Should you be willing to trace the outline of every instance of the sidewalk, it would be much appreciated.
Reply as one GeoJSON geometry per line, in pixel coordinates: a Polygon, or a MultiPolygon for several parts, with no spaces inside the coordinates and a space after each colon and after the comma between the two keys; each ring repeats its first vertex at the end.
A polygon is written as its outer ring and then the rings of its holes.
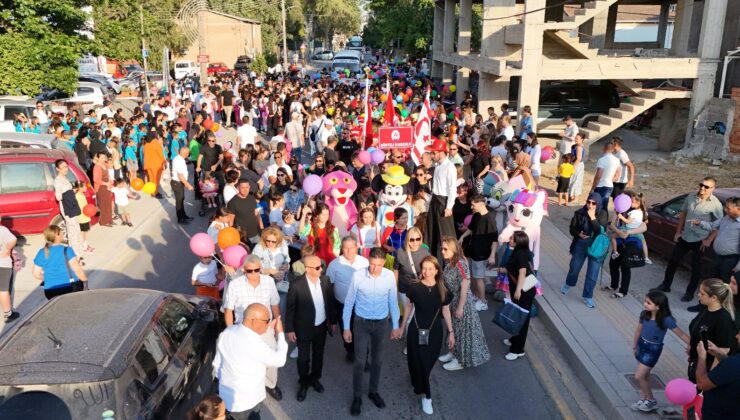
{"type": "MultiPolygon", "coordinates": [[[[643,419],[656,415],[632,411],[628,406],[639,399],[639,389],[632,378],[637,364],[632,351],[633,336],[642,307],[642,295],[638,301],[631,293],[621,299],[610,298],[608,293],[600,290],[599,282],[594,292],[595,310],[583,305],[581,296],[586,268],[584,264],[576,287],[572,287],[568,295],[563,295],[560,290],[567,274],[570,258],[568,250],[572,239],[559,230],[549,220],[543,219],[542,227],[539,277],[542,283],[543,293],[537,300],[543,320],[550,329],[573,369],[577,372],[579,378],[590,391],[595,402],[609,419],[643,419]]],[[[659,361],[652,373],[659,381],[652,381],[655,395],[661,408],[675,408],[665,398],[664,385],[673,378],[685,377],[687,364],[684,344],[670,331],[666,336],[664,349],[659,361]]],[[[686,332],[693,315],[684,309],[686,305],[678,305],[678,292],[670,295],[671,309],[680,327],[686,332]]],[[[631,289],[645,289],[657,285],[662,279],[645,277],[640,268],[633,270],[631,289]]],[[[608,262],[605,262],[602,283],[609,285],[608,262]]],[[[677,284],[674,289],[683,289],[677,284]]]]}

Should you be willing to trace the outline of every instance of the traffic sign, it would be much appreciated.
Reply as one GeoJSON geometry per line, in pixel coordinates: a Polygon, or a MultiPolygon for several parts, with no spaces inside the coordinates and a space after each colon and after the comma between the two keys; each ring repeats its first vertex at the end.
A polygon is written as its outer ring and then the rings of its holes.
{"type": "Polygon", "coordinates": [[[208,55],[202,54],[204,55],[198,55],[197,58],[197,62],[200,63],[209,63],[209,55],[208,55]]]}
{"type": "Polygon", "coordinates": [[[144,48],[142,48],[142,58],[148,58],[148,50],[144,48]]]}
{"type": "Polygon", "coordinates": [[[379,148],[384,149],[407,149],[412,147],[413,143],[413,131],[412,127],[382,127],[378,129],[379,141],[379,148]]]}

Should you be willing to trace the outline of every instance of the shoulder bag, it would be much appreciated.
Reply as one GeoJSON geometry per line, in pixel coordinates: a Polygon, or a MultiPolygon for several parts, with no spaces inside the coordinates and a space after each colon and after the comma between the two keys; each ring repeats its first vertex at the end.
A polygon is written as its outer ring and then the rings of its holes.
{"type": "Polygon", "coordinates": [[[439,313],[439,308],[436,312],[434,317],[430,324],[429,328],[425,329],[419,328],[418,323],[416,317],[416,313],[414,313],[414,323],[417,328],[418,332],[418,346],[429,346],[429,341],[430,331],[434,324],[439,313]]]}

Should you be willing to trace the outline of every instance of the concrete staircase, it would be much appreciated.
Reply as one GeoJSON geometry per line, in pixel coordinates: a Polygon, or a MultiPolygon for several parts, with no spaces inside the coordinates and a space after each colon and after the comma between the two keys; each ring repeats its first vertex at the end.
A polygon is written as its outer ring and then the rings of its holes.
{"type": "Polygon", "coordinates": [[[577,28],[598,14],[607,10],[611,5],[615,4],[618,0],[594,0],[585,3],[582,8],[575,10],[574,15],[570,16],[565,16],[562,22],[545,22],[543,26],[544,30],[569,30],[577,28]]]}
{"type": "Polygon", "coordinates": [[[605,137],[643,112],[665,99],[685,99],[691,97],[691,91],[675,90],[649,89],[642,89],[637,96],[630,97],[628,102],[622,102],[619,107],[610,109],[608,115],[600,115],[597,121],[591,121],[584,127],[579,130],[586,135],[585,145],[591,144],[605,137]]]}

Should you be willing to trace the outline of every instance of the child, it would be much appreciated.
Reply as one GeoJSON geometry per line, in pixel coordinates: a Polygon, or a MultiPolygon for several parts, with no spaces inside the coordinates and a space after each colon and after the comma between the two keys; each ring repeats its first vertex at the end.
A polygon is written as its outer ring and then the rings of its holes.
{"type": "Polygon", "coordinates": [[[269,201],[270,209],[269,218],[269,222],[271,226],[276,226],[280,225],[283,220],[283,213],[285,202],[284,196],[278,193],[273,193],[270,197],[269,201]]]}
{"type": "Polygon", "coordinates": [[[129,191],[129,187],[125,179],[120,178],[115,181],[115,186],[111,190],[114,195],[114,201],[121,219],[121,224],[125,226],[134,227],[130,221],[130,215],[128,211],[129,197],[128,198],[129,191]]]}
{"type": "Polygon", "coordinates": [[[124,156],[126,167],[128,171],[129,180],[132,180],[137,177],[138,167],[138,160],[136,156],[136,141],[132,138],[128,138],[124,152],[124,156]]]}
{"type": "Polygon", "coordinates": [[[568,201],[568,191],[570,184],[570,180],[575,172],[575,169],[572,163],[573,158],[571,154],[563,154],[561,158],[561,162],[558,168],[558,178],[557,189],[556,191],[558,195],[558,205],[567,205],[568,201]]]}
{"type": "Polygon", "coordinates": [[[207,229],[207,234],[210,236],[214,243],[218,243],[218,235],[222,229],[232,226],[234,216],[234,212],[226,207],[221,207],[214,213],[210,220],[209,226],[207,229]]]}
{"type": "Polygon", "coordinates": [[[218,193],[218,185],[212,175],[209,173],[205,175],[203,180],[199,182],[199,187],[202,194],[203,199],[206,200],[207,206],[210,208],[217,208],[216,197],[218,193]]]}
{"type": "MultiPolygon", "coordinates": [[[[84,252],[91,253],[95,250],[87,243],[86,238],[87,233],[90,229],[91,218],[82,212],[77,217],[81,232],[81,236],[83,240],[84,252]]],[[[87,188],[85,182],[79,181],[74,184],[75,193],[75,197],[80,208],[83,209],[88,203],[84,194],[87,188]]]]}
{"type": "Polygon", "coordinates": [[[657,408],[657,402],[654,397],[649,382],[650,372],[657,362],[662,351],[665,334],[669,328],[688,346],[690,342],[690,337],[678,327],[671,313],[666,295],[659,291],[651,291],[646,294],[643,306],[644,310],[640,315],[639,323],[634,334],[633,350],[638,363],[635,378],[640,387],[641,398],[630,407],[636,411],[651,412],[657,408]]]}
{"type": "Polygon", "coordinates": [[[297,225],[295,215],[287,209],[283,209],[281,215],[282,221],[278,224],[281,228],[283,234],[288,241],[288,239],[295,240],[297,237],[297,225]]]}
{"type": "MultiPolygon", "coordinates": [[[[637,194],[628,190],[623,193],[632,199],[631,209],[623,214],[618,213],[615,218],[619,230],[625,231],[637,228],[641,226],[643,222],[647,220],[648,215],[643,198],[642,193],[637,194]]],[[[652,264],[652,262],[648,257],[648,248],[643,234],[636,234],[631,236],[639,238],[642,243],[642,247],[644,254],[646,264],[652,264]]],[[[617,251],[616,234],[611,234],[611,245],[613,250],[612,259],[618,258],[620,254],[617,251]]]]}
{"type": "Polygon", "coordinates": [[[195,289],[195,294],[202,296],[209,296],[220,301],[221,296],[220,294],[219,285],[223,278],[223,273],[219,272],[217,263],[212,256],[207,256],[205,257],[199,257],[199,262],[193,269],[191,277],[191,282],[195,289]]]}

